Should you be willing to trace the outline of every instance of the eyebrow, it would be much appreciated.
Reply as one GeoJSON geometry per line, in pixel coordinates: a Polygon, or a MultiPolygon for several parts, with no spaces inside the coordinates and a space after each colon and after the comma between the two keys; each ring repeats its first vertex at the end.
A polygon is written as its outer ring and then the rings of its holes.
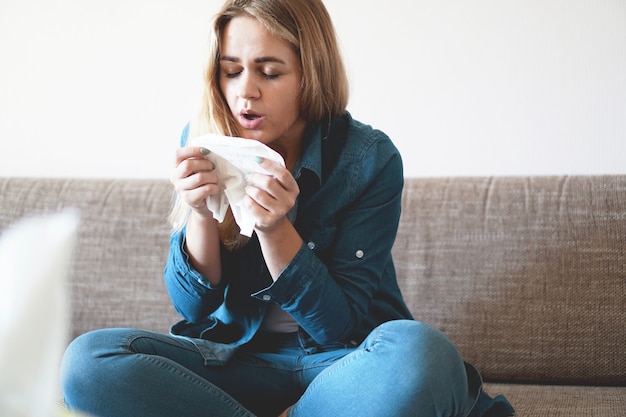
{"type": "MultiPolygon", "coordinates": [[[[266,57],[260,57],[255,59],[254,62],[256,63],[277,62],[275,63],[287,64],[281,59],[276,57],[268,56],[266,57]]],[[[241,61],[239,58],[232,56],[225,55],[227,56],[221,56],[220,61],[236,62],[237,63],[241,61]]]]}

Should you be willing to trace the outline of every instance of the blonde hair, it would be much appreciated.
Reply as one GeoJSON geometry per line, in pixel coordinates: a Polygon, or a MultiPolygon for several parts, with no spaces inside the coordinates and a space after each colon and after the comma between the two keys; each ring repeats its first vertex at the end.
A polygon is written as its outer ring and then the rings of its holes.
{"type": "MultiPolygon", "coordinates": [[[[300,109],[300,117],[308,123],[318,123],[325,119],[329,120],[345,112],[349,95],[348,80],[331,18],[321,0],[227,0],[215,17],[204,75],[204,85],[200,109],[195,119],[190,122],[189,138],[210,132],[230,136],[240,136],[239,126],[231,112],[219,85],[220,42],[225,26],[235,17],[244,15],[254,17],[271,33],[289,43],[300,60],[302,75],[299,105],[300,109]]],[[[239,229],[233,219],[232,213],[228,213],[225,220],[219,225],[221,242],[229,249],[236,249],[245,245],[247,239],[239,234],[239,229]]],[[[170,214],[170,221],[174,230],[178,230],[184,226],[189,209],[183,201],[177,198],[170,214]]]]}

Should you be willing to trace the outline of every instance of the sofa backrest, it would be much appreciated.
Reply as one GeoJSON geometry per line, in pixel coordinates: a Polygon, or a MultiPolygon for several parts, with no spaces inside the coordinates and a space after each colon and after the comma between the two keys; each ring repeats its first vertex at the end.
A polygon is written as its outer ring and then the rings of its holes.
{"type": "Polygon", "coordinates": [[[405,186],[401,224],[393,253],[401,287],[416,319],[430,323],[445,331],[457,345],[465,359],[477,365],[487,379],[503,381],[541,381],[546,382],[626,385],[626,176],[583,176],[492,178],[407,179],[405,186]]]}
{"type": "MultiPolygon", "coordinates": [[[[403,212],[393,254],[400,286],[415,318],[441,328],[456,343],[465,359],[475,364],[488,380],[626,385],[626,175],[622,176],[594,176],[495,178],[410,178],[405,181],[403,212]]],[[[0,178],[0,229],[22,215],[74,207],[81,211],[81,223],[68,285],[71,293],[71,336],[96,328],[129,326],[164,332],[179,318],[171,306],[161,277],[169,246],[169,231],[166,218],[172,199],[172,187],[167,180],[54,179],[0,178]]]]}
{"type": "Polygon", "coordinates": [[[72,265],[68,279],[71,304],[70,334],[72,338],[89,330],[108,327],[138,327],[167,333],[170,325],[178,318],[170,303],[163,281],[163,273],[169,246],[169,231],[167,223],[167,216],[172,197],[172,185],[164,180],[56,179],[30,178],[0,178],[0,227],[4,227],[15,218],[36,213],[57,211],[65,207],[73,207],[80,211],[81,220],[72,265]]]}

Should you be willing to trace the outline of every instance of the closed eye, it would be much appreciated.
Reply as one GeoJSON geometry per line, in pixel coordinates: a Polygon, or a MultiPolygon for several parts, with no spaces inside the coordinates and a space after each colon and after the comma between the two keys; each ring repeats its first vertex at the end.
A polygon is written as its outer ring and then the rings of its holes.
{"type": "Polygon", "coordinates": [[[242,73],[241,72],[241,71],[234,72],[230,72],[224,71],[224,76],[227,78],[235,78],[242,73]]]}
{"type": "Polygon", "coordinates": [[[262,76],[268,80],[274,80],[276,79],[281,75],[277,74],[269,74],[261,72],[262,76]]]}
{"type": "MultiPolygon", "coordinates": [[[[225,77],[229,79],[233,79],[239,76],[242,72],[243,71],[233,71],[229,72],[227,71],[223,71],[225,77]]],[[[261,71],[260,73],[262,77],[268,80],[274,80],[280,77],[280,74],[272,74],[266,73],[261,71]]]]}

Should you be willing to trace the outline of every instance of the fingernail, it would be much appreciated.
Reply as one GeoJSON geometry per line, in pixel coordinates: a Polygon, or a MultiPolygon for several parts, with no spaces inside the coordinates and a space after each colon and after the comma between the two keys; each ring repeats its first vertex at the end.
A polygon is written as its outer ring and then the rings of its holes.
{"type": "Polygon", "coordinates": [[[216,169],[216,165],[215,162],[211,161],[212,165],[212,170],[215,170],[216,169]]]}
{"type": "Polygon", "coordinates": [[[255,159],[256,162],[260,164],[261,163],[264,161],[264,158],[259,156],[256,156],[255,159]]]}
{"type": "Polygon", "coordinates": [[[210,150],[206,148],[202,147],[201,146],[200,151],[203,155],[208,155],[210,152],[210,150]]]}

